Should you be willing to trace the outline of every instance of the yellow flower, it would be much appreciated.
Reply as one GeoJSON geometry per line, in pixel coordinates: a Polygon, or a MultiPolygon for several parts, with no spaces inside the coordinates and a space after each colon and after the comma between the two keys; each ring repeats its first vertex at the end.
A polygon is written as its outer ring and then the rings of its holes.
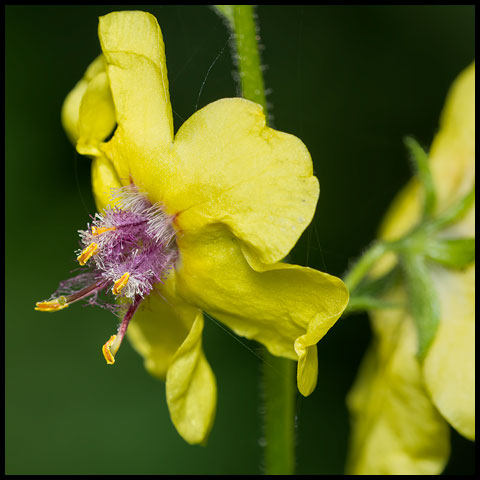
{"type": "MultiPolygon", "coordinates": [[[[83,77],[66,99],[61,119],[78,152],[92,157],[92,185],[98,212],[94,226],[80,233],[86,246],[77,257],[82,264],[96,261],[100,282],[107,277],[114,283],[112,293],[126,298],[128,320],[133,316],[127,333],[134,347],[145,358],[145,366],[155,376],[166,380],[166,397],[174,426],[188,443],[204,443],[213,423],[216,402],[216,382],[202,348],[203,310],[230,327],[236,334],[259,341],[273,354],[298,361],[297,384],[303,396],[313,392],[317,378],[316,344],[334,324],[348,303],[348,292],[340,279],[309,268],[281,263],[312,219],[319,192],[318,180],[313,176],[312,163],[307,147],[295,137],[266,127],[263,111],[259,105],[240,98],[220,99],[198,111],[184,123],[174,137],[163,37],[154,16],[136,10],[110,13],[99,20],[99,36],[103,54],[90,65],[83,77]],[[140,232],[143,240],[135,246],[152,263],[157,257],[144,252],[145,242],[153,242],[156,253],[164,253],[155,241],[163,235],[168,237],[164,263],[156,264],[155,278],[163,277],[150,294],[151,287],[146,278],[122,269],[111,258],[127,261],[118,239],[126,215],[138,215],[150,225],[140,232]],[[117,126],[111,139],[105,140],[117,126]]],[[[72,295],[37,304],[39,310],[51,311],[66,307],[72,295]]],[[[119,341],[114,335],[102,348],[109,364],[113,362],[119,341]]],[[[122,337],[129,321],[123,321],[118,335],[122,337]]]]}
{"type": "MultiPolygon", "coordinates": [[[[371,312],[374,341],[365,358],[354,386],[347,399],[352,416],[352,438],[347,471],[356,474],[436,474],[442,471],[449,457],[449,424],[468,439],[475,440],[474,345],[475,315],[474,304],[475,282],[475,264],[461,270],[454,270],[431,263],[428,268],[440,301],[440,322],[437,332],[423,362],[417,359],[417,332],[411,317],[402,309],[371,312]]],[[[440,129],[433,142],[429,156],[432,175],[437,194],[437,211],[441,212],[463,197],[474,186],[475,122],[475,68],[473,64],[458,77],[451,89],[442,116],[440,129]]],[[[397,240],[419,221],[421,214],[421,192],[419,182],[414,179],[398,197],[387,214],[380,236],[386,240],[397,240]]],[[[474,237],[474,206],[465,217],[441,233],[445,238],[474,237]]],[[[406,302],[405,290],[398,287],[387,296],[389,300],[406,302]]],[[[377,273],[387,272],[395,258],[384,258],[377,266],[377,273]]]]}

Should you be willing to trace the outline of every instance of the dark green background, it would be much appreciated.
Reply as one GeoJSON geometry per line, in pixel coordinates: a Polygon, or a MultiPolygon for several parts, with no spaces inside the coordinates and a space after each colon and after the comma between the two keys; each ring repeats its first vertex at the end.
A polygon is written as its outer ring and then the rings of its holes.
{"type": "MultiPolygon", "coordinates": [[[[114,368],[106,366],[99,347],[115,331],[116,319],[106,311],[76,305],[54,316],[33,311],[34,302],[48,297],[75,266],[76,230],[84,228],[94,210],[89,184],[89,160],[75,154],[60,124],[60,110],[64,98],[100,50],[97,35],[97,17],[112,11],[137,8],[154,14],[163,30],[176,128],[199,107],[223,97],[236,95],[232,61],[228,44],[206,78],[210,66],[227,42],[228,34],[221,20],[206,6],[6,6],[6,474],[252,474],[260,472],[261,440],[259,394],[261,361],[248,349],[259,350],[255,342],[239,341],[208,320],[204,334],[204,348],[218,381],[218,407],[216,421],[207,447],[189,446],[179,437],[171,423],[164,398],[164,384],[148,376],[139,357],[125,341],[114,368]]],[[[342,275],[349,262],[371,241],[388,204],[411,174],[401,138],[411,133],[427,146],[433,137],[449,84],[474,58],[474,6],[361,6],[260,6],[258,10],[265,73],[275,128],[300,136],[310,150],[322,189],[315,220],[293,252],[292,261],[342,275]]],[[[342,473],[348,437],[348,419],[344,400],[371,334],[366,316],[360,315],[341,319],[319,345],[319,378],[317,390],[308,398],[297,397],[297,473],[342,473]]],[[[453,433],[453,451],[447,473],[473,473],[473,444],[453,433]]]]}

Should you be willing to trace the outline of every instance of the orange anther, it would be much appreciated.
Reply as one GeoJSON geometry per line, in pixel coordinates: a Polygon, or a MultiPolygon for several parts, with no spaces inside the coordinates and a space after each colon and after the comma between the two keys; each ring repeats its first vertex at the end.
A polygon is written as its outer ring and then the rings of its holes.
{"type": "Polygon", "coordinates": [[[127,285],[129,278],[129,273],[125,272],[114,284],[112,291],[115,295],[119,294],[123,288],[127,285]]]}
{"type": "Polygon", "coordinates": [[[115,363],[115,360],[114,355],[116,352],[111,352],[111,347],[116,338],[116,335],[112,335],[108,341],[102,346],[102,351],[104,356],[107,363],[107,364],[111,365],[115,363]]]}
{"type": "Polygon", "coordinates": [[[91,230],[92,234],[92,235],[96,236],[104,233],[108,231],[111,231],[116,230],[116,227],[100,227],[92,226],[91,230]]]}
{"type": "Polygon", "coordinates": [[[93,242],[85,248],[77,258],[77,260],[81,266],[84,266],[91,257],[97,252],[98,248],[98,244],[97,244],[93,242]]]}
{"type": "Polygon", "coordinates": [[[68,303],[66,301],[66,297],[62,296],[58,298],[50,301],[46,301],[38,302],[36,304],[35,310],[42,311],[50,312],[51,311],[57,311],[65,308],[68,307],[68,303]]]}

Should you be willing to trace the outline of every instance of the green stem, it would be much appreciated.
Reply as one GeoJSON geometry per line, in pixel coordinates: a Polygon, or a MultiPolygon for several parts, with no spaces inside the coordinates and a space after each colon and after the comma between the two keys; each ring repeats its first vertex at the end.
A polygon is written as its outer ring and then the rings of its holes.
{"type": "Polygon", "coordinates": [[[263,365],[262,372],[264,403],[264,437],[265,441],[264,460],[264,472],[268,475],[290,475],[294,473],[295,456],[294,451],[294,440],[295,376],[295,363],[291,360],[271,355],[264,347],[263,352],[263,365]]]}
{"type": "MultiPolygon", "coordinates": [[[[263,378],[264,412],[264,438],[265,442],[264,465],[266,474],[294,474],[294,447],[295,369],[294,361],[273,356],[264,347],[263,352],[263,378]]],[[[235,35],[236,53],[243,97],[262,105],[267,116],[267,109],[264,86],[257,40],[257,32],[254,16],[254,10],[252,5],[235,5],[230,7],[231,14],[230,21],[235,35]]]]}
{"type": "Polygon", "coordinates": [[[263,106],[265,113],[267,110],[265,92],[257,40],[257,31],[254,16],[254,7],[251,5],[233,5],[233,24],[237,53],[238,69],[240,77],[243,97],[259,104],[263,106]]]}
{"type": "Polygon", "coordinates": [[[379,242],[375,242],[360,258],[348,272],[344,278],[344,282],[350,292],[353,292],[358,285],[368,272],[373,265],[387,250],[385,243],[379,242]]]}

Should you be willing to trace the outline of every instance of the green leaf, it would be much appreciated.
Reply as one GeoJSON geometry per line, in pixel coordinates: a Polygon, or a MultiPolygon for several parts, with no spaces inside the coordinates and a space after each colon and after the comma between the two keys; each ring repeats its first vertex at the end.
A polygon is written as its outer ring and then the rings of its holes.
{"type": "Polygon", "coordinates": [[[440,310],[439,301],[427,268],[426,266],[425,259],[422,255],[405,253],[400,256],[401,263],[405,276],[406,288],[408,296],[409,309],[416,325],[418,337],[418,346],[417,355],[423,361],[437,331],[440,319],[440,310]]]}
{"type": "Polygon", "coordinates": [[[463,268],[475,261],[475,238],[459,238],[457,239],[430,239],[425,246],[425,254],[429,259],[451,268],[463,268]]]}
{"type": "Polygon", "coordinates": [[[428,218],[432,216],[436,205],[436,194],[432,176],[429,166],[427,153],[423,149],[413,137],[406,137],[404,140],[405,144],[409,150],[418,176],[423,186],[425,196],[424,199],[424,217],[428,218]]]}

